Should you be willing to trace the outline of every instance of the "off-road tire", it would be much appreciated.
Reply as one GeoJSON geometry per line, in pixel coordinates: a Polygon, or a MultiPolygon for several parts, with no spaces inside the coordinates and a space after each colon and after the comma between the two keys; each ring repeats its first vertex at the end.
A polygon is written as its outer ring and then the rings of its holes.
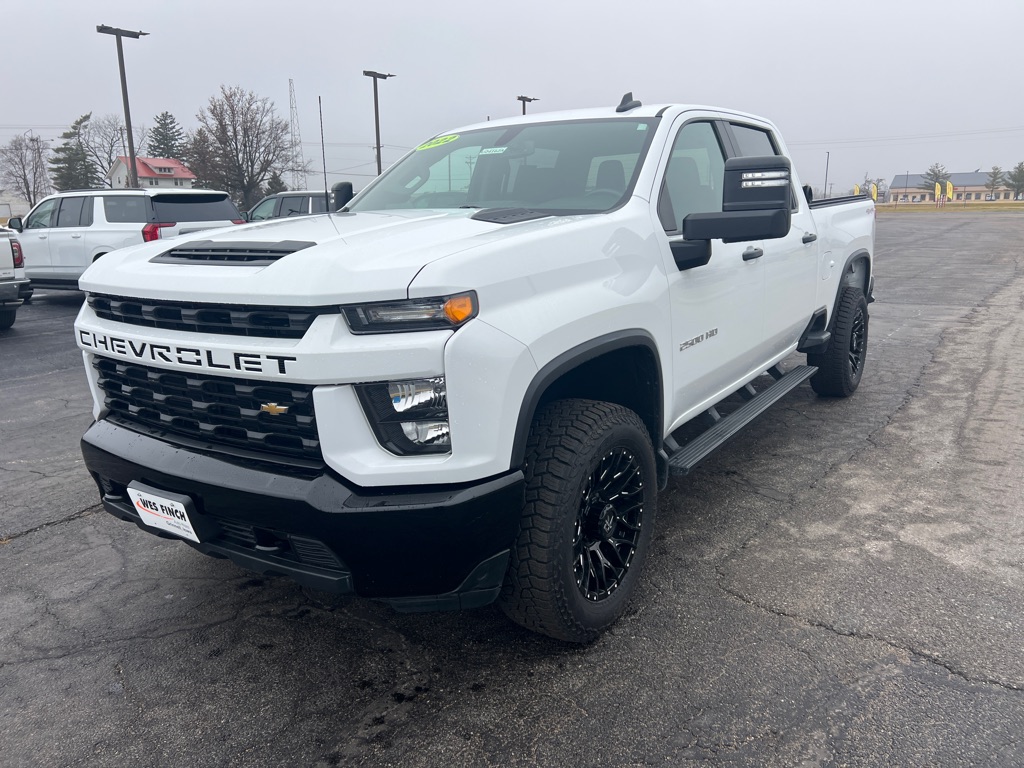
{"type": "Polygon", "coordinates": [[[650,435],[637,413],[618,405],[586,400],[563,400],[550,403],[536,415],[527,444],[526,495],[520,530],[498,604],[512,620],[531,630],[563,641],[588,643],[619,618],[636,586],[652,535],[657,502],[657,479],[650,435]]]}
{"type": "Polygon", "coordinates": [[[16,318],[17,308],[13,309],[0,309],[0,331],[5,331],[12,327],[16,318]]]}
{"type": "Polygon", "coordinates": [[[860,382],[866,360],[868,343],[868,312],[866,299],[862,290],[855,286],[844,286],[832,324],[832,337],[825,352],[807,355],[808,365],[816,366],[819,370],[809,379],[813,390],[820,395],[832,397],[848,397],[856,390],[860,382]]]}

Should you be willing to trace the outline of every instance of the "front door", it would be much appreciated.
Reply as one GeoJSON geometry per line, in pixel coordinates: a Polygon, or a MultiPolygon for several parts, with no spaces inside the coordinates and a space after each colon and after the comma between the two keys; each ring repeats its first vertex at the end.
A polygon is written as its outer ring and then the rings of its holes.
{"type": "Polygon", "coordinates": [[[54,198],[40,203],[28,216],[25,222],[24,231],[18,237],[23,249],[27,278],[45,279],[52,275],[52,266],[49,240],[60,199],[54,198]]]}
{"type": "Polygon", "coordinates": [[[673,334],[673,375],[674,387],[672,411],[677,417],[674,427],[695,415],[740,386],[757,371],[764,309],[764,269],[761,259],[749,255],[762,246],[761,242],[727,243],[714,239],[710,261],[705,265],[679,270],[671,253],[671,242],[682,240],[682,219],[690,213],[721,211],[725,155],[717,126],[710,120],[692,120],[679,126],[668,158],[664,159],[657,211],[661,226],[659,238],[667,262],[673,334]]]}

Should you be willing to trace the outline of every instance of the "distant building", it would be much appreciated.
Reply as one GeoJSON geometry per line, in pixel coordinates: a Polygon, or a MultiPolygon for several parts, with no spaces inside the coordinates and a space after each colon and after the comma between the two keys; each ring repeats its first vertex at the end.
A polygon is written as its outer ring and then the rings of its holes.
{"type": "MultiPolygon", "coordinates": [[[[946,202],[978,202],[1009,201],[1014,198],[1012,191],[1005,188],[997,189],[994,195],[986,187],[988,180],[988,172],[950,173],[950,180],[953,185],[953,197],[946,202]]],[[[911,203],[932,202],[936,200],[934,190],[925,190],[921,188],[925,183],[923,174],[902,174],[894,177],[889,186],[887,202],[911,203]]]]}
{"type": "MultiPolygon", "coordinates": [[[[136,156],[136,163],[139,187],[148,187],[191,188],[195,186],[196,176],[178,160],[165,158],[152,158],[136,156]]],[[[128,158],[120,155],[104,177],[110,181],[111,187],[117,189],[129,187],[128,158]]]]}

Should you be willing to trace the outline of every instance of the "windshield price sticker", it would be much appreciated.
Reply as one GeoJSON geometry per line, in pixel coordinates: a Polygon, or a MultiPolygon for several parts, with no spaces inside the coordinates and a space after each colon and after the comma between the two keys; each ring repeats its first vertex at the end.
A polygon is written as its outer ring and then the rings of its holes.
{"type": "Polygon", "coordinates": [[[200,539],[195,532],[184,506],[180,502],[158,496],[129,486],[127,491],[142,522],[151,527],[166,531],[178,536],[198,543],[200,539]]]}
{"type": "Polygon", "coordinates": [[[415,151],[420,151],[444,145],[458,139],[460,135],[454,134],[435,138],[424,143],[417,147],[415,151]]]}
{"type": "Polygon", "coordinates": [[[499,147],[488,148],[481,150],[479,154],[481,155],[500,154],[505,152],[509,148],[506,146],[499,147]]]}

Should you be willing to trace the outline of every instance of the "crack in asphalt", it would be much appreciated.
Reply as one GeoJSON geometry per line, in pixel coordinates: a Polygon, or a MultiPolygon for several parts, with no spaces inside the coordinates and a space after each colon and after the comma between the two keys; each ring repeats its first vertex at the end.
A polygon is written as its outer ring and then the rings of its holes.
{"type": "Polygon", "coordinates": [[[803,624],[809,627],[823,629],[837,636],[883,644],[895,650],[901,651],[942,669],[948,673],[968,683],[989,685],[1013,692],[1024,692],[1024,684],[1016,684],[1011,682],[983,676],[975,677],[950,663],[942,661],[937,655],[911,646],[905,646],[895,641],[871,633],[841,629],[827,623],[777,609],[748,597],[740,592],[719,583],[719,588],[726,594],[749,606],[774,616],[803,624]]]}
{"type": "Polygon", "coordinates": [[[89,507],[56,520],[48,521],[27,530],[12,533],[0,539],[0,545],[5,545],[16,539],[22,538],[29,535],[51,527],[84,517],[102,509],[102,505],[98,504],[89,507]]]}

